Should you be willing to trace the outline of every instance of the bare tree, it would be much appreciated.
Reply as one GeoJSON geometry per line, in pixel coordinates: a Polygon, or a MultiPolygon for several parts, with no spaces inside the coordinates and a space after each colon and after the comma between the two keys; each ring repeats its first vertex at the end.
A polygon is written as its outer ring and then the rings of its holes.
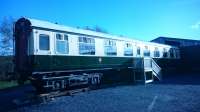
{"type": "Polygon", "coordinates": [[[4,17],[1,23],[0,24],[0,50],[1,48],[0,53],[0,55],[6,56],[7,55],[13,55],[13,38],[14,40],[13,35],[13,25],[14,19],[11,17],[4,17]]]}
{"type": "Polygon", "coordinates": [[[0,79],[3,80],[9,80],[14,79],[14,75],[9,73],[13,72],[14,67],[13,64],[13,60],[12,62],[13,57],[10,55],[13,55],[13,25],[14,19],[11,17],[5,17],[1,20],[0,25],[0,56],[1,60],[0,67],[0,79]]]}

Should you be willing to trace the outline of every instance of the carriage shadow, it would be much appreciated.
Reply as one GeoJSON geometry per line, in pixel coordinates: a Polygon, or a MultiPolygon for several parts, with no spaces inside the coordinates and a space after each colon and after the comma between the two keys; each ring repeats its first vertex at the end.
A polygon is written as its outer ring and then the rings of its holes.
{"type": "Polygon", "coordinates": [[[178,73],[164,74],[163,78],[164,79],[160,82],[157,81],[153,83],[157,84],[170,84],[174,85],[172,84],[177,85],[200,85],[200,73],[194,72],[195,73],[189,72],[191,73],[178,73]]]}

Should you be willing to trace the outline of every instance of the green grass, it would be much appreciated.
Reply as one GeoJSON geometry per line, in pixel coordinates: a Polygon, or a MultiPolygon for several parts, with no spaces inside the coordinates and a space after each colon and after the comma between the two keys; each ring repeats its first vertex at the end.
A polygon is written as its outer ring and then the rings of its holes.
{"type": "Polygon", "coordinates": [[[17,81],[0,81],[0,89],[3,89],[13,87],[18,86],[17,81]]]}
{"type": "MultiPolygon", "coordinates": [[[[7,88],[19,86],[17,82],[17,80],[13,80],[15,81],[0,81],[0,91],[2,89],[6,89],[7,88]]],[[[27,82],[26,80],[24,84],[30,84],[30,81],[28,79],[27,82]]]]}

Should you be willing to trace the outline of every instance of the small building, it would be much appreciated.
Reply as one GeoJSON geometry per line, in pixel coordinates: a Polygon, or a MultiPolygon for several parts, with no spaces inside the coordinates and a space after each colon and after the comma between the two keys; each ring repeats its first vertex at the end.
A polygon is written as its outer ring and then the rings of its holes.
{"type": "Polygon", "coordinates": [[[196,40],[186,39],[173,38],[165,37],[159,37],[150,41],[152,42],[164,44],[170,45],[178,47],[193,46],[200,45],[200,40],[196,40]]]}
{"type": "MultiPolygon", "coordinates": [[[[200,40],[183,39],[175,38],[163,37],[159,37],[153,40],[150,41],[152,42],[164,44],[170,45],[174,46],[179,47],[180,51],[180,55],[181,59],[179,64],[178,61],[175,66],[174,65],[175,69],[179,69],[182,72],[189,72],[189,73],[193,71],[199,73],[200,71],[200,40]]],[[[169,65],[168,63],[167,65],[169,65]]]]}

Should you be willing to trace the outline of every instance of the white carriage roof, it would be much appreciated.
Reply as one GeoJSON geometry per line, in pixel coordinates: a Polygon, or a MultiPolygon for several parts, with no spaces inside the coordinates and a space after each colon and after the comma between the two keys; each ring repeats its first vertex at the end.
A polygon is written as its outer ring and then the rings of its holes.
{"type": "Polygon", "coordinates": [[[28,19],[31,23],[32,26],[36,27],[49,29],[54,30],[63,31],[76,33],[85,35],[89,35],[103,38],[113,39],[126,41],[138,43],[142,43],[152,45],[163,47],[173,47],[168,45],[156,43],[143,41],[137,40],[131,38],[123,37],[118,36],[104,33],[92,31],[79,28],[75,28],[67,26],[57,24],[46,21],[39,20],[35,19],[28,18],[28,19]]]}

